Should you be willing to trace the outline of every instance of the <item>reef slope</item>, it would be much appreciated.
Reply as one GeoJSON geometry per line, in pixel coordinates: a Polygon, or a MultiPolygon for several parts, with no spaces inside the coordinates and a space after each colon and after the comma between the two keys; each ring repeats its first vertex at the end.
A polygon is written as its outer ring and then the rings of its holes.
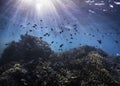
{"type": "Polygon", "coordinates": [[[106,53],[103,51],[94,47],[88,46],[83,46],[76,48],[70,50],[65,52],[60,53],[56,53],[52,51],[48,43],[36,37],[28,35],[22,35],[20,41],[18,42],[11,42],[8,46],[4,51],[0,60],[0,85],[3,86],[120,86],[120,57],[111,56],[106,53]]]}

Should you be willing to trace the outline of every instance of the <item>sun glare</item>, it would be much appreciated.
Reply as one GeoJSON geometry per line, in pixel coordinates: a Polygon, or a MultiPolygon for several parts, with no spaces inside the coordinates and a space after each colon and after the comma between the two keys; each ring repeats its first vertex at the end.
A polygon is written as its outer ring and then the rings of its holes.
{"type": "Polygon", "coordinates": [[[53,5],[53,1],[55,0],[22,0],[22,3],[24,6],[28,6],[30,8],[34,8],[38,13],[42,11],[43,12],[44,10],[44,12],[50,9],[52,9],[53,5]]]}

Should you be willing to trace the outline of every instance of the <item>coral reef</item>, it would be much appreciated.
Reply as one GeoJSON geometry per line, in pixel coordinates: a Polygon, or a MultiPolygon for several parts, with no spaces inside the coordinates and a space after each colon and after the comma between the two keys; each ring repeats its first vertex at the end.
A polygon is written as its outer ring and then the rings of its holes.
{"type": "Polygon", "coordinates": [[[22,60],[24,61],[33,59],[33,58],[35,59],[41,57],[42,59],[42,57],[46,58],[49,57],[49,56],[51,53],[52,52],[50,48],[48,43],[44,41],[43,41],[40,39],[36,37],[29,35],[25,34],[27,35],[21,35],[21,40],[18,42],[14,42],[16,41],[11,42],[8,46],[4,51],[2,55],[1,64],[3,64],[11,61],[22,60]]]}
{"type": "Polygon", "coordinates": [[[3,86],[120,86],[120,57],[111,56],[106,53],[103,51],[90,46],[84,46],[69,50],[69,51],[64,52],[60,53],[56,53],[52,51],[47,43],[36,37],[28,35],[23,35],[25,36],[21,36],[21,40],[18,42],[11,42],[8,46],[4,51],[0,60],[0,85],[3,86]]]}

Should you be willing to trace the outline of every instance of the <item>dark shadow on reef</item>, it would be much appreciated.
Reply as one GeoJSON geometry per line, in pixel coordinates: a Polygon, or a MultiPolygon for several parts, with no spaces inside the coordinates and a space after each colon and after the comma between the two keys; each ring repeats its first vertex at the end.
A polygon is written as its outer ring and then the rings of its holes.
{"type": "Polygon", "coordinates": [[[111,56],[109,55],[103,51],[94,47],[88,46],[84,46],[72,49],[68,51],[60,53],[56,53],[52,51],[49,45],[49,44],[38,38],[30,35],[22,35],[20,41],[18,42],[11,42],[8,46],[4,51],[0,60],[0,86],[120,86],[120,57],[111,56]]]}

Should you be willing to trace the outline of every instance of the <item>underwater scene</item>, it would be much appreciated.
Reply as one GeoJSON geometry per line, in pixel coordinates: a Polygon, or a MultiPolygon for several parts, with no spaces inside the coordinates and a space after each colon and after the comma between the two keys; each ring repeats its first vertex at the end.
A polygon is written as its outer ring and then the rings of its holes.
{"type": "Polygon", "coordinates": [[[120,86],[120,0],[0,0],[0,86],[120,86]]]}

